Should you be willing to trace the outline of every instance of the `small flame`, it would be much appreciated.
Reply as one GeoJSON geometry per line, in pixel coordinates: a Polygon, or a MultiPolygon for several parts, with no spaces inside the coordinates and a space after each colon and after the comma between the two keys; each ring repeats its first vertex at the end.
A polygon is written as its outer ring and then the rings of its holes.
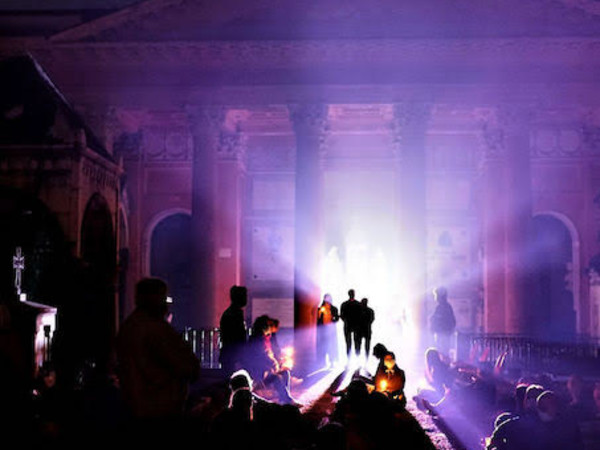
{"type": "Polygon", "coordinates": [[[282,349],[281,354],[282,352],[282,359],[281,368],[283,369],[287,369],[291,370],[293,368],[294,364],[294,348],[290,346],[282,349]]]}
{"type": "Polygon", "coordinates": [[[380,387],[379,391],[381,392],[385,392],[387,388],[387,382],[386,380],[382,380],[379,387],[380,387]]]}

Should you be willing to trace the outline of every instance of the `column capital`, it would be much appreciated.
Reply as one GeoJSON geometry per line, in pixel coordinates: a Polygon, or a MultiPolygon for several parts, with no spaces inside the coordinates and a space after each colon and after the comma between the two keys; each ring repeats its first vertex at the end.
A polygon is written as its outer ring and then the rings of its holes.
{"type": "Polygon", "coordinates": [[[296,133],[308,133],[322,135],[328,131],[328,105],[321,103],[295,103],[288,105],[289,116],[293,127],[296,133]]]}
{"type": "Polygon", "coordinates": [[[192,133],[195,135],[202,134],[218,134],[225,120],[227,109],[224,105],[203,104],[201,105],[187,105],[185,108],[192,133]]]}
{"type": "Polygon", "coordinates": [[[431,116],[432,107],[433,107],[432,103],[426,102],[420,102],[408,101],[406,102],[398,102],[393,104],[393,126],[395,132],[400,133],[410,130],[421,129],[425,129],[431,116]]]}
{"type": "Polygon", "coordinates": [[[402,150],[404,138],[408,135],[414,133],[425,134],[431,114],[433,104],[426,102],[399,102],[393,104],[393,113],[391,125],[392,137],[393,153],[397,160],[402,160],[402,150]]]}
{"type": "Polygon", "coordinates": [[[505,104],[497,107],[496,112],[496,118],[498,127],[502,128],[507,133],[528,132],[534,119],[537,110],[533,105],[525,104],[505,104]]]}
{"type": "Polygon", "coordinates": [[[584,113],[581,122],[580,130],[581,136],[581,140],[584,152],[591,155],[600,155],[600,115],[598,112],[591,110],[584,113]]]}
{"type": "Polygon", "coordinates": [[[247,146],[247,136],[240,131],[234,131],[236,132],[222,133],[220,134],[217,148],[217,156],[220,161],[236,161],[241,163],[245,162],[247,146]]]}

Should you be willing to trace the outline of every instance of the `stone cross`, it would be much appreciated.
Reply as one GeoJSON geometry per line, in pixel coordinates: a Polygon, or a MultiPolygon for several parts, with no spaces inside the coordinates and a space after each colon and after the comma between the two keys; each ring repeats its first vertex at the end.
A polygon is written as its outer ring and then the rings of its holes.
{"type": "Polygon", "coordinates": [[[21,247],[17,247],[15,256],[13,256],[13,269],[15,269],[15,286],[17,291],[17,295],[20,296],[21,292],[22,276],[22,272],[25,268],[25,258],[22,254],[22,250],[21,247]]]}

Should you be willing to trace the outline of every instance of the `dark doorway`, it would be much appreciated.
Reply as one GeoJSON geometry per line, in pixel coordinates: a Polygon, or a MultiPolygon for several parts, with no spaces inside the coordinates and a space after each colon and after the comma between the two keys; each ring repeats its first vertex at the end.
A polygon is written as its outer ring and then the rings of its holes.
{"type": "Polygon", "coordinates": [[[129,286],[128,282],[129,256],[128,230],[124,211],[120,208],[119,213],[119,239],[118,262],[117,274],[118,294],[118,322],[121,323],[125,320],[128,303],[127,302],[128,290],[129,286]]]}
{"type": "Polygon", "coordinates": [[[30,300],[55,306],[60,306],[65,295],[66,280],[68,280],[67,269],[71,260],[63,232],[56,218],[42,202],[26,193],[15,189],[0,188],[0,227],[2,234],[0,241],[0,302],[12,301],[16,297],[15,280],[15,272],[12,266],[16,248],[20,246],[25,260],[25,269],[22,275],[22,290],[30,300]]]}
{"type": "Polygon", "coordinates": [[[533,311],[533,319],[537,336],[547,341],[569,341],[574,339],[576,335],[576,318],[573,293],[566,278],[571,275],[570,264],[573,260],[572,249],[572,239],[568,229],[559,219],[548,215],[540,215],[533,219],[532,283],[533,303],[535,307],[533,311]]]}
{"type": "Polygon", "coordinates": [[[160,277],[168,283],[170,296],[174,299],[170,309],[173,314],[172,325],[181,332],[186,326],[191,326],[194,320],[190,320],[193,309],[191,305],[192,300],[191,277],[191,216],[179,212],[164,219],[154,228],[151,239],[150,271],[152,276],[160,277]]]}
{"type": "Polygon", "coordinates": [[[112,217],[106,200],[99,194],[93,194],[88,203],[83,218],[81,232],[81,253],[83,277],[82,320],[83,332],[87,340],[86,356],[101,371],[105,369],[116,329],[115,290],[116,260],[116,245],[112,217]]]}

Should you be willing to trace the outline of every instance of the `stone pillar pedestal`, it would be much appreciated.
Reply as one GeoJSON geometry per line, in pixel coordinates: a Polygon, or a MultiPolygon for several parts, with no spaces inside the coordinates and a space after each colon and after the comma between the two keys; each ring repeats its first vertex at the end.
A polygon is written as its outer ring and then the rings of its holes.
{"type": "Polygon", "coordinates": [[[215,231],[216,207],[216,157],[221,128],[225,115],[225,110],[222,106],[196,106],[188,108],[189,121],[193,137],[192,188],[192,216],[191,220],[192,236],[192,286],[194,303],[191,309],[194,315],[188,322],[195,327],[212,327],[217,325],[215,306],[215,259],[216,235],[215,231]]]}
{"type": "Polygon", "coordinates": [[[322,104],[304,104],[289,106],[290,117],[296,136],[295,214],[295,240],[294,298],[295,344],[298,363],[306,367],[315,361],[316,339],[316,312],[320,299],[320,288],[321,264],[324,251],[323,246],[324,232],[323,228],[322,197],[323,178],[321,163],[321,153],[327,118],[327,106],[322,104]]]}

